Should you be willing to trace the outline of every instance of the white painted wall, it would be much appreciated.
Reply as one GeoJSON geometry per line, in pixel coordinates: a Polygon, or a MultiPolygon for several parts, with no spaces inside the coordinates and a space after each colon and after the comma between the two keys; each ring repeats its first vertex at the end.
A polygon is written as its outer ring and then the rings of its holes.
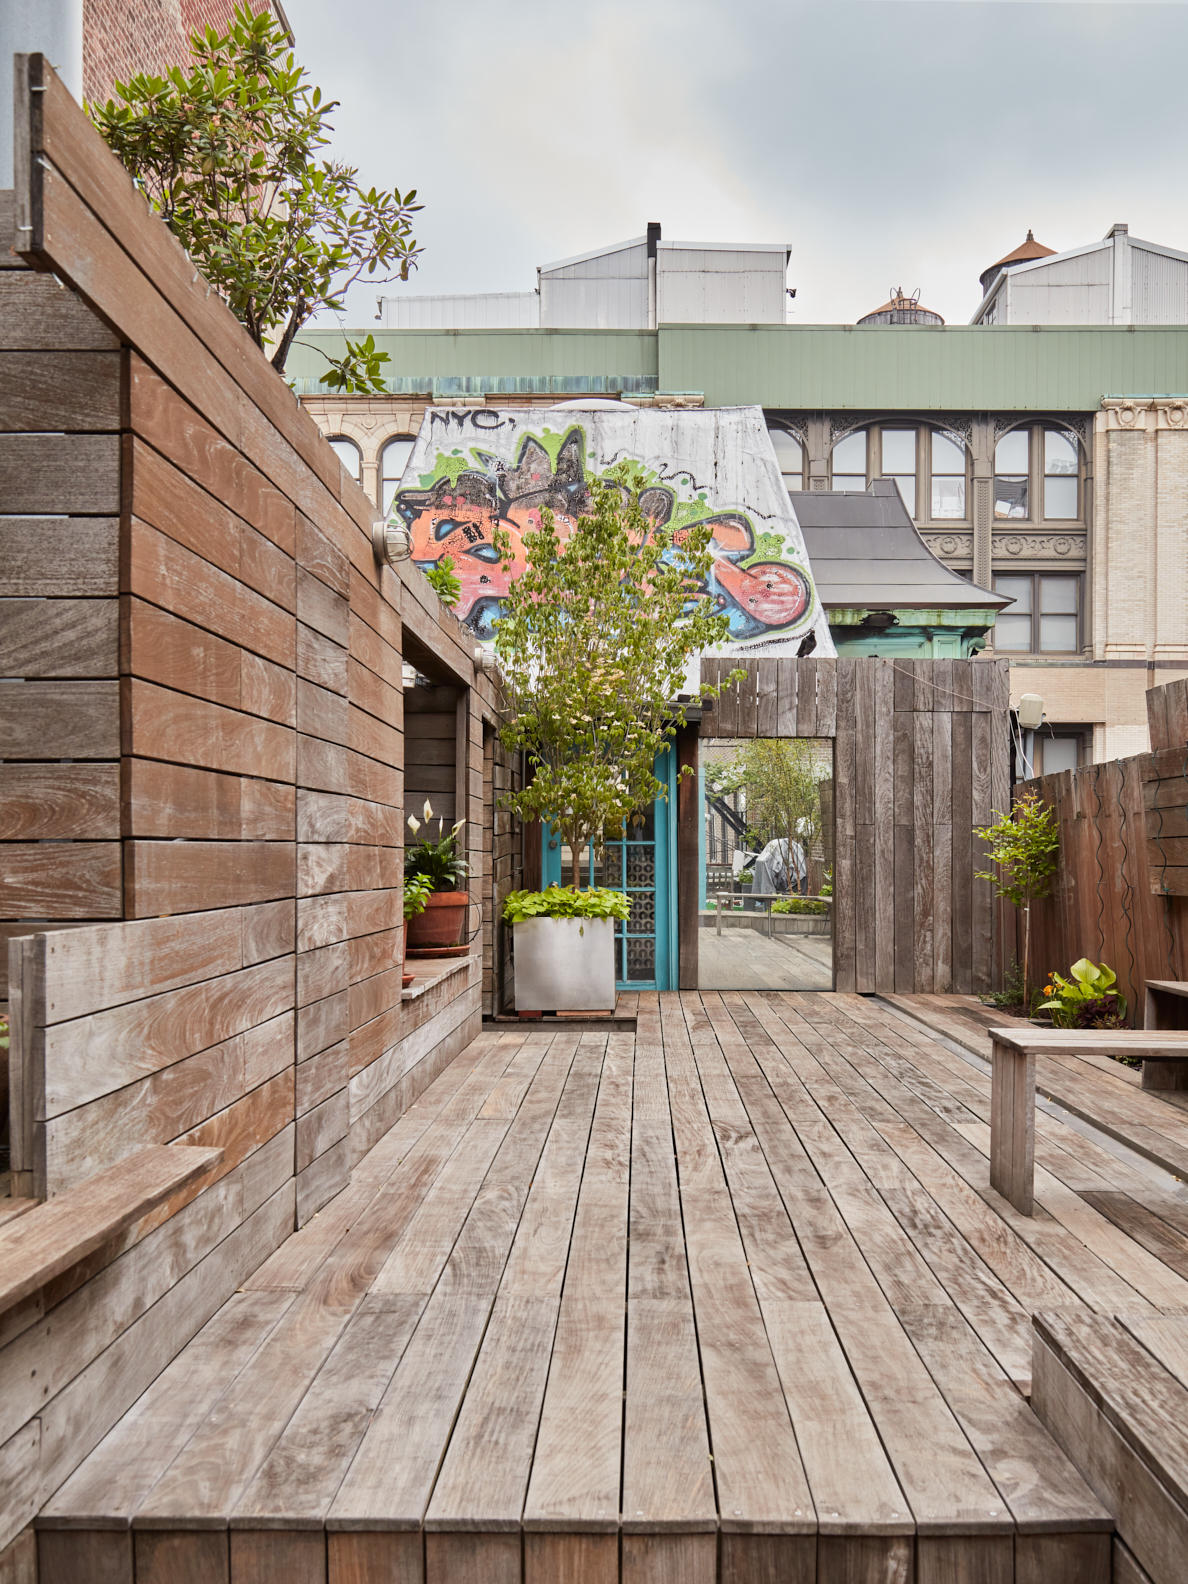
{"type": "Polygon", "coordinates": [[[443,295],[414,295],[379,298],[383,328],[406,329],[473,328],[536,328],[539,322],[538,298],[535,292],[443,295]]]}
{"type": "Polygon", "coordinates": [[[44,52],[72,95],[81,102],[82,82],[83,0],[0,0],[0,189],[13,188],[13,71],[12,58],[15,53],[44,52]]]}

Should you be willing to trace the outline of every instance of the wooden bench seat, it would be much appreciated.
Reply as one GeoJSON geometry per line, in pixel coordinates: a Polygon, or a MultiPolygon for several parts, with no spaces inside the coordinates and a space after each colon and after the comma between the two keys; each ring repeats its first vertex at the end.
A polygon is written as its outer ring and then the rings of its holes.
{"type": "Polygon", "coordinates": [[[222,1148],[158,1145],[139,1151],[76,1187],[5,1222],[0,1228],[0,1314],[5,1312],[106,1243],[221,1161],[222,1148]]]}
{"type": "Polygon", "coordinates": [[[1182,1584],[1188,1567],[1188,1315],[1147,1314],[1115,1318],[1069,1310],[1034,1315],[1032,1404],[1034,1411],[1116,1519],[1114,1579],[1182,1584]]]}
{"type": "MultiPolygon", "coordinates": [[[[1029,1029],[1018,1026],[990,1028],[992,1072],[990,1184],[1024,1215],[1033,1214],[1036,1057],[1112,1058],[1121,1052],[1147,1063],[1188,1061],[1188,1032],[1119,1030],[1100,1032],[1029,1029]]],[[[1100,1107],[1077,1105],[1078,1112],[1103,1126],[1108,1122],[1107,1112],[1118,1102],[1105,1091],[1100,1107]],[[1101,1109],[1101,1119],[1091,1113],[1101,1109]]],[[[1179,1159],[1159,1161],[1178,1175],[1188,1175],[1188,1147],[1179,1159]]],[[[1093,1086],[1096,1076],[1087,1068],[1081,1086],[1093,1086]]],[[[1126,1137],[1114,1125],[1108,1129],[1115,1137],[1126,1137]]],[[[1131,1124],[1138,1130],[1144,1126],[1140,1115],[1131,1124]]],[[[1158,1106],[1157,1100],[1140,1103],[1158,1106]]],[[[1131,1095],[1132,1104],[1141,1097],[1131,1095]]]]}

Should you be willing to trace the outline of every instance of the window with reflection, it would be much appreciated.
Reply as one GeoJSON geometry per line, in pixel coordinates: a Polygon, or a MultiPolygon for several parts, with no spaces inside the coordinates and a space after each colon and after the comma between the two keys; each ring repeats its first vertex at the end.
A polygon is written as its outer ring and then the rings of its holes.
{"type": "Polygon", "coordinates": [[[389,440],[383,448],[381,460],[381,508],[385,515],[389,512],[393,497],[402,477],[415,443],[415,436],[403,435],[389,440]]]}
{"type": "Polygon", "coordinates": [[[865,491],[867,484],[867,431],[860,430],[845,437],[834,446],[831,459],[832,489],[837,490],[854,490],[865,491]]]}
{"type": "Polygon", "coordinates": [[[329,438],[328,443],[337,455],[345,471],[359,484],[362,479],[362,462],[361,451],[355,442],[345,437],[337,436],[329,438]]]}
{"type": "Polygon", "coordinates": [[[933,521],[950,520],[964,520],[966,516],[966,487],[967,473],[965,448],[944,434],[934,431],[930,435],[931,486],[931,517],[933,521]]]}
{"type": "Polygon", "coordinates": [[[1073,437],[1064,432],[1048,429],[1043,433],[1044,491],[1044,520],[1072,520],[1078,517],[1078,451],[1073,437]]]}
{"type": "Polygon", "coordinates": [[[893,478],[897,483],[909,514],[914,518],[916,514],[917,429],[893,429],[884,427],[881,431],[882,476],[893,478]]]}
{"type": "Polygon", "coordinates": [[[769,432],[786,490],[799,491],[804,488],[804,453],[800,440],[793,434],[785,429],[773,427],[769,432]]]}
{"type": "Polygon", "coordinates": [[[995,518],[1027,520],[1029,513],[1029,430],[1023,428],[1011,431],[1000,439],[995,450],[995,477],[994,482],[995,518]]]}
{"type": "Polygon", "coordinates": [[[994,629],[994,649],[1005,652],[1058,654],[1077,652],[1079,647],[1079,577],[1040,574],[994,576],[995,591],[1013,599],[1014,603],[997,616],[994,629]]]}

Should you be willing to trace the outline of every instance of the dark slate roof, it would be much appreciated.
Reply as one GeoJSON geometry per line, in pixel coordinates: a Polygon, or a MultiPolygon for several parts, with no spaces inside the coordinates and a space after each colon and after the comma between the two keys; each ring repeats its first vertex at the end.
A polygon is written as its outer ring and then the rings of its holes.
{"type": "Polygon", "coordinates": [[[1000,609],[1013,602],[1009,598],[980,588],[948,568],[929,549],[918,532],[893,479],[875,479],[865,492],[790,491],[792,503],[801,527],[819,597],[826,607],[864,607],[874,610],[907,609],[1000,609]]]}

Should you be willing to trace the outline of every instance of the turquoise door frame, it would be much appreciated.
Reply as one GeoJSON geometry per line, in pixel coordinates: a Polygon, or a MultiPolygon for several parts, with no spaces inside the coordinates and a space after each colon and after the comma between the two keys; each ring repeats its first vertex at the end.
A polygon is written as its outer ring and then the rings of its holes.
{"type": "MultiPolygon", "coordinates": [[[[649,817],[638,830],[628,830],[620,842],[607,842],[601,884],[627,892],[633,899],[632,917],[625,924],[616,921],[617,988],[621,991],[667,990],[679,987],[679,949],[677,879],[677,761],[672,747],[655,764],[655,775],[665,785],[668,796],[656,799],[649,817]]],[[[562,873],[560,838],[550,835],[547,826],[542,829],[542,885],[570,884],[570,876],[562,873]]],[[[586,874],[590,872],[591,855],[587,853],[586,874]]]]}

